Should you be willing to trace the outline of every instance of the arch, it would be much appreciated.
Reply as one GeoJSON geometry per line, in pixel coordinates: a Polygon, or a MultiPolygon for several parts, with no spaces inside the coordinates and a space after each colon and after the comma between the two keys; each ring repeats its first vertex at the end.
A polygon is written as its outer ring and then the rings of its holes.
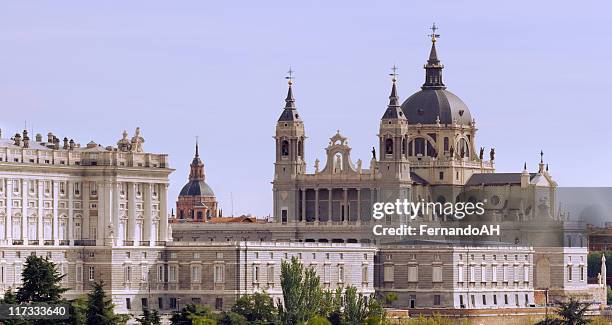
{"type": "Polygon", "coordinates": [[[536,288],[541,289],[546,288],[550,288],[551,283],[550,266],[550,262],[547,257],[543,257],[538,259],[536,263],[535,270],[535,284],[536,288]]]}
{"type": "Polygon", "coordinates": [[[281,143],[281,156],[288,156],[289,154],[289,141],[287,140],[282,140],[281,143]]]}
{"type": "Polygon", "coordinates": [[[296,154],[300,157],[303,157],[303,141],[301,138],[298,142],[298,154],[296,154]]]}
{"type": "Polygon", "coordinates": [[[389,138],[388,137],[385,141],[385,154],[389,155],[393,154],[393,139],[389,138]]]}
{"type": "Polygon", "coordinates": [[[457,141],[456,144],[456,148],[457,148],[456,152],[461,156],[459,157],[470,157],[471,153],[470,144],[469,139],[468,139],[464,137],[460,137],[457,141]]]}

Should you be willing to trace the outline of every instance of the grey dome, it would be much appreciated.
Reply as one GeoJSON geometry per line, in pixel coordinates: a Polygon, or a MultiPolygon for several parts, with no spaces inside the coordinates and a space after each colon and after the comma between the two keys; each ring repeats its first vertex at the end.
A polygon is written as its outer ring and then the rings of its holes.
{"type": "Polygon", "coordinates": [[[451,124],[455,118],[457,123],[463,125],[469,125],[472,121],[470,112],[466,104],[458,97],[446,89],[424,89],[407,98],[401,106],[402,110],[408,121],[408,124],[436,124],[439,116],[440,124],[451,124]]]}
{"type": "Polygon", "coordinates": [[[181,190],[179,196],[215,196],[212,189],[205,181],[201,180],[192,180],[186,184],[181,190]]]}

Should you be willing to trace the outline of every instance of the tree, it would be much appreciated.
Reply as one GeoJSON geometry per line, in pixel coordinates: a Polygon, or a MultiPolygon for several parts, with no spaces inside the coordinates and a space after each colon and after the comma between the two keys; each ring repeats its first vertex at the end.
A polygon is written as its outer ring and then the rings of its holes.
{"type": "MultiPolygon", "coordinates": [[[[11,288],[4,292],[4,296],[1,300],[0,298],[0,303],[5,304],[16,304],[18,303],[16,294],[15,294],[11,288]]],[[[23,325],[27,324],[27,321],[22,320],[18,319],[4,319],[6,320],[2,320],[2,324],[7,325],[23,325]]]]}
{"type": "Polygon", "coordinates": [[[283,303],[278,303],[279,316],[282,324],[295,324],[306,321],[316,315],[320,307],[323,294],[320,284],[320,280],[313,267],[304,268],[303,264],[295,257],[292,257],[291,262],[283,261],[281,265],[281,286],[283,294],[283,303]]]}
{"type": "Polygon", "coordinates": [[[91,291],[88,296],[87,308],[85,314],[87,324],[106,325],[110,325],[119,324],[123,319],[119,316],[115,314],[113,310],[114,306],[111,299],[107,297],[103,287],[104,283],[102,280],[98,282],[93,282],[91,291]]]}
{"type": "Polygon", "coordinates": [[[237,299],[234,305],[232,306],[231,311],[244,317],[248,322],[256,324],[272,324],[276,322],[277,318],[277,310],[274,305],[273,299],[268,294],[262,293],[256,293],[249,295],[245,295],[237,299]]]}
{"type": "Polygon", "coordinates": [[[560,305],[556,313],[562,318],[564,322],[563,324],[572,325],[582,325],[590,323],[585,314],[591,305],[590,303],[586,303],[580,302],[574,298],[570,298],[570,300],[560,305]]]}
{"type": "Polygon", "coordinates": [[[160,325],[161,323],[161,319],[159,314],[157,310],[152,310],[152,311],[147,308],[143,309],[143,315],[135,320],[140,323],[142,325],[160,325]]]}
{"type": "Polygon", "coordinates": [[[219,320],[220,324],[225,325],[248,325],[249,323],[244,316],[241,315],[237,313],[230,311],[228,312],[224,312],[220,315],[219,320]]]}
{"type": "Polygon", "coordinates": [[[391,292],[384,296],[385,304],[389,307],[390,307],[394,304],[392,303],[398,300],[398,296],[396,293],[392,292],[391,292]]]}
{"type": "Polygon", "coordinates": [[[54,263],[47,258],[42,258],[35,255],[31,255],[27,257],[24,268],[22,272],[22,281],[23,285],[18,289],[16,297],[18,302],[22,303],[33,302],[39,302],[54,303],[65,302],[60,296],[69,289],[61,287],[60,282],[64,276],[58,272],[54,263]]]}
{"type": "Polygon", "coordinates": [[[367,304],[363,296],[357,294],[357,290],[354,286],[350,286],[345,289],[344,298],[343,315],[342,319],[345,324],[353,324],[358,325],[362,323],[366,319],[368,315],[367,304]]]}
{"type": "Polygon", "coordinates": [[[589,324],[590,320],[586,317],[585,313],[587,312],[591,305],[590,303],[586,303],[578,301],[574,298],[570,298],[567,302],[561,302],[557,309],[556,314],[557,318],[547,318],[537,323],[537,325],[582,325],[589,324]]]}
{"type": "Polygon", "coordinates": [[[198,305],[192,304],[188,304],[180,310],[182,311],[174,312],[170,320],[173,325],[181,325],[204,324],[216,324],[215,315],[211,312],[209,308],[198,305]]]}

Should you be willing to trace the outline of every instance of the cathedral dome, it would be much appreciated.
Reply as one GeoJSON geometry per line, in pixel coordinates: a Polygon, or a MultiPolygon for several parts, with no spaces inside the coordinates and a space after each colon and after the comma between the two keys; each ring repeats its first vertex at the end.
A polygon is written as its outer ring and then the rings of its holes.
{"type": "Polygon", "coordinates": [[[425,88],[414,94],[404,101],[401,107],[407,119],[409,124],[437,124],[439,119],[439,124],[452,124],[455,119],[458,124],[465,125],[469,125],[472,120],[470,112],[467,106],[459,97],[447,90],[442,88],[434,89],[425,88]]]}
{"type": "Polygon", "coordinates": [[[470,125],[472,121],[472,117],[466,104],[458,97],[446,89],[442,76],[443,66],[437,56],[436,43],[438,35],[434,33],[437,29],[434,24],[432,28],[433,34],[430,35],[432,44],[428,60],[424,67],[426,71],[425,78],[425,82],[422,86],[420,91],[409,97],[401,106],[402,110],[408,121],[408,124],[451,124],[455,122],[461,125],[470,125]]]}
{"type": "Polygon", "coordinates": [[[215,195],[212,189],[205,181],[201,180],[194,180],[189,181],[181,190],[179,196],[215,196],[215,195]]]}

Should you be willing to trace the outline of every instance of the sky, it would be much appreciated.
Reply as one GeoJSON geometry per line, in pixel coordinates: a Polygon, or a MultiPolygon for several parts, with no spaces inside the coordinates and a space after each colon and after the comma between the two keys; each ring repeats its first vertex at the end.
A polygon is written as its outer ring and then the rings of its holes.
{"type": "Polygon", "coordinates": [[[283,108],[287,84],[284,78],[290,65],[295,72],[294,95],[308,135],[305,151],[310,172],[316,158],[324,159],[324,149],[337,129],[350,140],[353,160],[369,161],[371,147],[376,145],[380,119],[388,103],[390,66],[398,65],[398,90],[401,101],[418,90],[424,79],[423,67],[429,51],[428,29],[434,21],[439,28],[438,55],[445,67],[444,78],[447,88],[466,102],[478,127],[476,147],[495,147],[497,172],[521,172],[524,161],[532,171],[536,169],[541,149],[559,186],[612,186],[611,108],[612,40],[609,14],[612,9],[610,1],[352,1],[4,1],[0,3],[0,124],[4,138],[25,128],[44,135],[50,131],[61,137],[73,138],[83,145],[92,140],[105,146],[116,144],[125,129],[132,135],[136,127],[141,127],[146,151],[169,154],[173,169],[169,196],[173,201],[188,177],[188,165],[193,156],[195,139],[198,135],[208,183],[214,190],[225,214],[265,216],[271,214],[275,124],[283,108]]]}

